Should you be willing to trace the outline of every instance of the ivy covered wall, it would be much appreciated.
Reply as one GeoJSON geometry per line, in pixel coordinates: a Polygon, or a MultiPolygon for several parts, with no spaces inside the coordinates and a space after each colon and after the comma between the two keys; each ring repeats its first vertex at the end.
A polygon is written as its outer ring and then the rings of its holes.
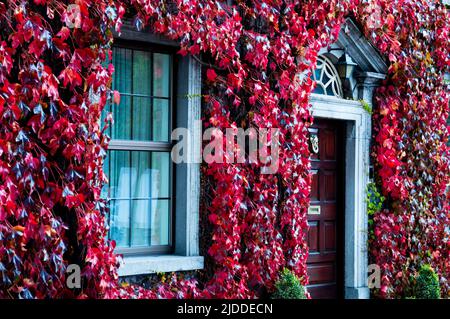
{"type": "Polygon", "coordinates": [[[144,0],[77,0],[72,1],[38,0],[20,1],[0,1],[0,297],[13,298],[77,297],[84,298],[207,297],[242,298],[263,296],[272,290],[280,270],[287,266],[307,284],[306,261],[309,251],[304,237],[307,231],[306,217],[311,182],[307,130],[312,121],[309,97],[314,85],[309,76],[314,68],[319,50],[335,41],[345,16],[353,15],[367,37],[390,62],[387,80],[378,92],[374,111],[375,145],[373,151],[377,181],[385,200],[382,210],[374,213],[374,238],[370,243],[371,259],[382,268],[382,287],[375,295],[382,297],[403,297],[409,294],[411,277],[422,263],[430,263],[438,274],[442,291],[449,294],[449,197],[444,193],[449,180],[448,129],[447,125],[449,94],[443,78],[449,67],[449,13],[439,1],[373,0],[290,1],[286,0],[236,1],[231,5],[218,1],[144,0]],[[109,99],[119,103],[118,93],[109,90],[114,65],[104,66],[103,61],[109,58],[113,38],[112,29],[120,30],[121,20],[126,13],[134,15],[137,29],[148,26],[150,30],[180,42],[180,54],[197,55],[205,64],[204,103],[205,127],[280,128],[280,165],[278,174],[264,175],[258,163],[204,165],[206,204],[203,214],[211,229],[211,244],[208,250],[208,267],[214,271],[196,280],[171,277],[150,291],[138,286],[119,287],[114,243],[106,241],[105,206],[99,192],[106,179],[102,167],[108,140],[99,121],[101,111],[109,99]],[[70,290],[65,287],[65,267],[72,262],[82,266],[82,289],[70,290]]]}

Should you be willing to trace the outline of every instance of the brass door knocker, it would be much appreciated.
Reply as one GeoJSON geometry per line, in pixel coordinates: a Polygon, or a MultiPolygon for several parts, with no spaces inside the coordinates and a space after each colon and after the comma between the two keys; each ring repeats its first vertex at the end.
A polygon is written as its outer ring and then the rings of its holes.
{"type": "Polygon", "coordinates": [[[310,144],[311,152],[314,154],[318,154],[319,152],[319,140],[317,134],[310,134],[310,144]]]}

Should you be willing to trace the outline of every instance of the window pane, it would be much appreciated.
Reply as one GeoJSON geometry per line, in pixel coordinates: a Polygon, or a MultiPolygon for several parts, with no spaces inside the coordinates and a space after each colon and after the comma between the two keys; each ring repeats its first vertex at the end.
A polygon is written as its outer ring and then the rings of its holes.
{"type": "Polygon", "coordinates": [[[318,84],[317,84],[316,88],[313,93],[319,94],[323,94],[321,95],[325,94],[325,92],[322,86],[318,84]]]}
{"type": "Polygon", "coordinates": [[[109,202],[110,212],[110,228],[109,235],[110,233],[110,238],[116,241],[117,247],[129,247],[129,240],[130,224],[129,226],[130,218],[130,200],[112,200],[109,202]]]}
{"type": "Polygon", "coordinates": [[[153,65],[154,70],[153,71],[153,78],[154,76],[153,85],[153,96],[162,97],[169,97],[170,77],[170,56],[166,54],[161,54],[155,53],[153,56],[154,60],[153,65]]]}
{"type": "Polygon", "coordinates": [[[132,65],[133,73],[133,94],[143,95],[150,96],[151,94],[151,53],[146,51],[133,50],[133,67],[132,65]]]}
{"type": "Polygon", "coordinates": [[[131,93],[131,81],[132,77],[131,74],[132,70],[131,66],[132,60],[132,49],[117,48],[113,48],[113,62],[115,70],[114,75],[114,80],[113,85],[115,90],[119,91],[121,93],[127,93],[127,94],[131,93]]]}
{"type": "Polygon", "coordinates": [[[114,123],[111,128],[111,138],[114,139],[123,139],[121,140],[131,139],[132,116],[131,111],[131,97],[122,95],[120,105],[114,104],[112,108],[114,123]]]}
{"type": "Polygon", "coordinates": [[[151,228],[151,245],[169,245],[169,227],[170,223],[169,204],[169,200],[152,200],[151,228]]]}
{"type": "Polygon", "coordinates": [[[328,95],[333,96],[335,95],[332,88],[332,85],[329,85],[326,90],[327,94],[328,95]]]}
{"type": "Polygon", "coordinates": [[[151,198],[169,198],[170,176],[170,152],[153,152],[152,155],[152,187],[151,198]]]}
{"type": "Polygon", "coordinates": [[[148,141],[152,140],[151,139],[151,98],[147,97],[133,97],[133,133],[132,140],[148,141]]]}
{"type": "Polygon", "coordinates": [[[131,246],[150,246],[150,219],[151,199],[144,200],[133,200],[132,211],[132,219],[131,246]]]}
{"type": "Polygon", "coordinates": [[[325,85],[327,85],[330,80],[331,80],[330,78],[324,70],[322,80],[321,82],[325,85]]]}
{"type": "Polygon", "coordinates": [[[314,70],[314,79],[318,81],[320,78],[321,73],[321,69],[317,68],[314,70]]]}
{"type": "Polygon", "coordinates": [[[136,173],[130,165],[130,152],[126,151],[109,151],[110,163],[110,194],[111,198],[123,198],[130,198],[130,188],[132,183],[135,178],[136,173]]]}
{"type": "MultiPolygon", "coordinates": [[[[137,172],[137,177],[135,183],[131,185],[132,189],[132,194],[133,198],[150,198],[151,190],[151,176],[152,172],[151,167],[151,152],[131,152],[132,160],[132,169],[137,172]]],[[[146,211],[149,212],[149,210],[146,211]]]]}
{"type": "Polygon", "coordinates": [[[169,141],[169,128],[170,124],[169,117],[169,100],[155,99],[153,101],[153,141],[169,141]]]}

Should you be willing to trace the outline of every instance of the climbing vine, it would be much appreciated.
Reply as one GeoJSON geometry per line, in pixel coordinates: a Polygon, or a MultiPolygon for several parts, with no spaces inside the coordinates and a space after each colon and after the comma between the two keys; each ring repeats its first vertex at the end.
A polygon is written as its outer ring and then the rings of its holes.
{"type": "Polygon", "coordinates": [[[366,201],[367,205],[368,225],[368,234],[369,240],[368,238],[369,243],[376,240],[374,233],[374,218],[376,214],[382,211],[384,202],[385,202],[385,198],[380,192],[375,183],[370,182],[367,187],[367,196],[366,201]]]}
{"type": "Polygon", "coordinates": [[[19,1],[0,1],[0,297],[39,298],[49,297],[110,298],[243,298],[264,296],[273,289],[280,271],[286,266],[307,286],[306,262],[308,251],[305,236],[308,228],[306,216],[311,182],[307,133],[312,120],[308,98],[315,85],[310,77],[320,49],[335,41],[345,17],[353,16],[369,38],[390,62],[388,80],[378,92],[373,116],[375,133],[374,159],[379,184],[387,202],[387,209],[374,213],[374,239],[370,253],[383,270],[382,287],[377,294],[383,297],[401,296],[408,287],[404,279],[425,261],[437,270],[444,293],[449,291],[449,202],[444,192],[449,178],[447,139],[448,94],[442,77],[449,67],[448,36],[448,12],[440,3],[429,1],[310,1],[266,0],[236,1],[232,4],[217,1],[103,0],[41,0],[19,1]],[[262,163],[216,163],[203,166],[206,202],[202,215],[211,229],[211,244],[207,251],[208,268],[215,270],[200,280],[185,279],[172,276],[150,291],[138,286],[118,286],[117,259],[113,252],[114,243],[106,240],[105,203],[100,197],[101,186],[108,180],[101,169],[109,139],[99,118],[107,100],[120,104],[119,93],[109,90],[114,66],[109,63],[114,28],[120,32],[121,20],[131,14],[134,25],[179,41],[181,55],[193,55],[204,63],[203,115],[205,127],[278,128],[280,149],[278,174],[262,174],[262,163]],[[82,267],[82,289],[67,290],[65,267],[73,262],[82,267]]]}
{"type": "Polygon", "coordinates": [[[381,289],[375,293],[382,297],[404,297],[411,294],[410,277],[415,275],[423,264],[430,264],[438,272],[442,289],[445,295],[449,295],[450,261],[450,222],[449,199],[446,190],[449,180],[448,130],[447,124],[449,101],[448,88],[444,81],[445,72],[449,72],[449,14],[442,3],[423,1],[381,1],[377,3],[379,28],[368,29],[367,16],[361,13],[368,5],[358,7],[359,19],[366,27],[366,35],[389,60],[388,78],[376,94],[376,107],[373,117],[375,135],[374,158],[378,182],[388,203],[386,209],[378,211],[374,217],[374,229],[375,239],[369,242],[372,261],[381,267],[383,275],[381,289]]]}

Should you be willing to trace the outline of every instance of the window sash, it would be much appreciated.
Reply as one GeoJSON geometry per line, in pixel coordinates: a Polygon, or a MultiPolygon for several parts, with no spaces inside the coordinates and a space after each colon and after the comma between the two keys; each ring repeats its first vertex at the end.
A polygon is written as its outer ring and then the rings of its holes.
{"type": "Polygon", "coordinates": [[[171,96],[167,97],[155,95],[150,95],[135,93],[120,93],[121,96],[138,97],[144,98],[157,99],[167,100],[171,100],[171,96]]]}
{"type": "MultiPolygon", "coordinates": [[[[125,41],[118,39],[112,48],[143,51],[151,55],[151,69],[150,90],[149,94],[133,93],[133,79],[131,82],[130,92],[120,92],[120,95],[123,99],[128,98],[131,102],[131,117],[133,117],[134,109],[134,103],[133,99],[138,98],[151,100],[149,113],[151,117],[149,121],[152,125],[149,131],[150,136],[150,140],[144,139],[146,140],[131,139],[131,136],[135,133],[133,130],[134,123],[131,121],[130,134],[131,134],[130,139],[120,139],[122,141],[132,141],[147,142],[151,143],[155,142],[170,143],[170,135],[173,129],[174,121],[174,101],[175,97],[174,92],[175,88],[174,84],[175,70],[175,59],[174,55],[177,51],[172,48],[145,43],[139,43],[131,41],[125,41]],[[169,82],[168,87],[168,96],[162,96],[155,94],[154,87],[154,56],[158,54],[163,54],[167,55],[169,59],[168,62],[169,74],[168,78],[169,82]],[[157,141],[153,140],[156,134],[154,123],[156,123],[154,117],[155,108],[157,110],[157,101],[162,102],[167,101],[168,112],[167,113],[168,122],[163,124],[167,125],[167,141],[157,141]]],[[[113,128],[109,127],[107,131],[111,137],[111,141],[110,145],[114,145],[114,141],[119,140],[112,138],[113,128]]],[[[105,106],[108,111],[114,113],[115,109],[112,105],[105,106]]],[[[133,58],[134,54],[131,54],[131,72],[133,72],[133,58]]],[[[159,145],[155,144],[159,150],[160,149],[159,145]]],[[[117,90],[118,88],[112,88],[117,90]]]]}
{"type": "MultiPolygon", "coordinates": [[[[150,240],[150,246],[131,246],[132,242],[133,222],[133,214],[130,205],[129,216],[128,242],[130,246],[115,247],[115,252],[121,254],[129,256],[140,255],[146,255],[169,254],[173,253],[175,245],[174,240],[175,236],[174,232],[175,222],[175,198],[174,194],[175,186],[175,169],[173,163],[169,159],[169,183],[168,196],[163,196],[153,197],[150,192],[148,197],[132,197],[131,192],[129,197],[119,197],[109,198],[108,206],[110,202],[124,201],[128,201],[131,206],[133,201],[139,201],[143,200],[151,203],[157,201],[167,201],[168,205],[168,229],[166,229],[168,232],[168,245],[152,245],[150,240]]],[[[107,217],[108,223],[111,227],[111,210],[107,217]]],[[[133,150],[126,149],[125,151],[131,153],[133,150]]],[[[151,215],[152,211],[151,209],[147,213],[151,215]]],[[[150,227],[150,237],[153,233],[150,227]]],[[[156,153],[159,151],[149,151],[152,153],[156,153]]],[[[108,239],[115,239],[110,237],[108,233],[108,239]]],[[[111,148],[110,151],[114,151],[111,148]]]]}
{"type": "Polygon", "coordinates": [[[170,152],[172,148],[172,143],[166,142],[150,142],[144,141],[122,140],[116,139],[110,141],[108,149],[110,150],[139,151],[163,151],[170,152]]]}
{"type": "MultiPolygon", "coordinates": [[[[173,252],[173,245],[169,245],[167,246],[161,246],[139,247],[116,247],[115,249],[115,253],[120,254],[127,256],[153,255],[164,254],[172,254],[173,252]]],[[[169,236],[172,236],[172,229],[171,227],[169,236]]]]}

